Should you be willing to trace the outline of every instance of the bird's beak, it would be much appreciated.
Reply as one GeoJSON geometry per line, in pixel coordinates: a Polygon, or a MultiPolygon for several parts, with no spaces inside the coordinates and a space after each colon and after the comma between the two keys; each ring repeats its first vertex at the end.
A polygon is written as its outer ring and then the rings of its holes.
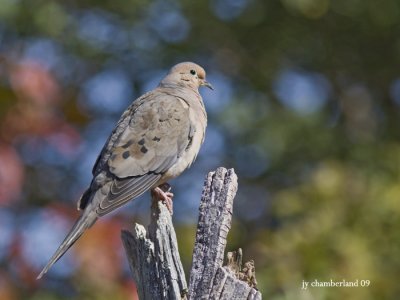
{"type": "Polygon", "coordinates": [[[203,80],[201,84],[203,86],[207,87],[212,90],[214,90],[213,86],[208,82],[205,80],[203,80]]]}

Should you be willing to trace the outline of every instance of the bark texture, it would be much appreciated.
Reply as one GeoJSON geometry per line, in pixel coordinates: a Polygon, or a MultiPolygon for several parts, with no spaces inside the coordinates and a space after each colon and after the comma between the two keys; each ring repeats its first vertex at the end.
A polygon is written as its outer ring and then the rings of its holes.
{"type": "Polygon", "coordinates": [[[139,224],[135,224],[132,231],[123,230],[121,234],[123,243],[137,288],[140,299],[146,300],[155,299],[184,299],[187,292],[187,285],[179,254],[177,241],[170,213],[165,205],[160,202],[153,201],[151,212],[152,214],[151,222],[147,233],[145,228],[139,224]]]}
{"type": "Polygon", "coordinates": [[[248,276],[242,272],[241,260],[241,250],[238,251],[240,254],[232,253],[228,253],[227,257],[228,265],[223,268],[224,253],[227,241],[227,236],[231,227],[231,223],[233,210],[233,201],[238,188],[237,177],[233,169],[218,168],[215,172],[210,172],[206,178],[203,190],[199,212],[199,217],[189,283],[189,299],[261,299],[261,294],[254,288],[256,284],[254,273],[254,285],[248,284],[248,276]],[[231,259],[234,255],[236,259],[231,263],[231,259]]]}
{"type": "Polygon", "coordinates": [[[173,299],[261,299],[261,295],[256,288],[255,268],[253,261],[246,262],[242,267],[242,250],[227,253],[227,265],[223,266],[225,248],[227,241],[227,236],[231,226],[233,202],[237,189],[237,177],[233,169],[220,168],[208,174],[205,180],[201,199],[195,245],[188,290],[178,250],[176,237],[169,211],[163,203],[153,201],[152,210],[152,220],[147,233],[143,225],[135,224],[133,231],[122,231],[122,239],[139,294],[140,300],[173,299]]]}

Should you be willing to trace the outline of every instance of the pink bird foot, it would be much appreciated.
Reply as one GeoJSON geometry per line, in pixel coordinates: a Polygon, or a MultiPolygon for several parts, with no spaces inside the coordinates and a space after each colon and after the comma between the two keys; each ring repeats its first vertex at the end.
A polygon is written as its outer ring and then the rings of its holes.
{"type": "Polygon", "coordinates": [[[170,193],[171,187],[168,183],[164,183],[157,187],[151,190],[152,197],[153,197],[159,201],[163,201],[163,202],[167,207],[172,216],[173,214],[173,199],[172,199],[174,195],[171,191],[170,193]]]}

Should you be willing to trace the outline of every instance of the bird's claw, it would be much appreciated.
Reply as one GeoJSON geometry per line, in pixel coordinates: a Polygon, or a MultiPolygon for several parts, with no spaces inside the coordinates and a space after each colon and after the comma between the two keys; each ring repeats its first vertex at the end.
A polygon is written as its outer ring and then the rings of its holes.
{"type": "Polygon", "coordinates": [[[163,202],[167,207],[167,208],[172,216],[173,214],[173,203],[172,199],[174,195],[171,191],[170,193],[171,187],[168,183],[165,183],[157,187],[152,190],[153,197],[154,197],[158,200],[163,202]]]}

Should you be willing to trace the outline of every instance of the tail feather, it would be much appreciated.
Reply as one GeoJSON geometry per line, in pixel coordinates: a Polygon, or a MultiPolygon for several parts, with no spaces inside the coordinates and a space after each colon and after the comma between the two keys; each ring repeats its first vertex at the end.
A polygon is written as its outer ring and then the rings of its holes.
{"type": "Polygon", "coordinates": [[[84,232],[88,228],[96,222],[97,216],[94,212],[89,212],[86,210],[82,216],[76,222],[71,230],[66,237],[47,264],[36,278],[39,279],[51,268],[53,264],[59,260],[66,252],[79,238],[84,232]]]}

